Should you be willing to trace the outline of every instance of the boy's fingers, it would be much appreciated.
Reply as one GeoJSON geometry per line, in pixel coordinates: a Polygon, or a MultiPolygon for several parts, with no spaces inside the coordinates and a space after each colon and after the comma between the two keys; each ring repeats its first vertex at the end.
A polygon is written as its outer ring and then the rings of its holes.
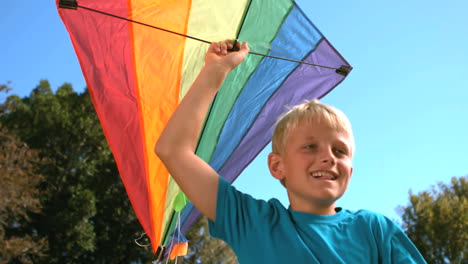
{"type": "Polygon", "coordinates": [[[214,42],[210,44],[209,50],[218,54],[225,55],[227,55],[228,51],[232,51],[235,45],[238,49],[235,50],[246,49],[248,50],[247,42],[243,42],[243,43],[236,41],[228,39],[227,40],[218,42],[214,42]]]}
{"type": "Polygon", "coordinates": [[[233,41],[231,40],[226,40],[225,42],[227,46],[228,51],[229,50],[233,50],[231,49],[235,46],[233,46],[233,41]]]}
{"type": "Polygon", "coordinates": [[[239,52],[245,53],[247,56],[247,54],[250,50],[248,46],[248,44],[245,40],[245,42],[243,42],[240,46],[239,52]]]}
{"type": "Polygon", "coordinates": [[[224,41],[219,43],[220,45],[220,49],[221,49],[220,53],[224,55],[228,54],[227,53],[228,47],[226,42],[224,41]]]}
{"type": "Polygon", "coordinates": [[[248,42],[246,40],[245,43],[244,41],[240,47],[241,50],[246,50],[248,52],[250,50],[248,46],[248,42]]]}
{"type": "Polygon", "coordinates": [[[243,44],[244,43],[246,42],[242,42],[242,43],[237,41],[236,44],[237,49],[239,49],[240,50],[243,44]]]}
{"type": "Polygon", "coordinates": [[[215,42],[211,43],[208,50],[212,52],[219,53],[220,51],[219,43],[215,42]]]}

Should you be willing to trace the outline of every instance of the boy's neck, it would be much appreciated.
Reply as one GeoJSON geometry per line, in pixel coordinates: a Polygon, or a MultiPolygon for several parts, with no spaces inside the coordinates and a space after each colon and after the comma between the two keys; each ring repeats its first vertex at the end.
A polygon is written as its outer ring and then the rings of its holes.
{"type": "Polygon", "coordinates": [[[304,204],[299,205],[294,203],[291,201],[290,207],[292,210],[305,213],[320,215],[331,215],[336,214],[335,206],[335,202],[334,202],[330,204],[321,204],[309,203],[304,205],[304,204]]]}

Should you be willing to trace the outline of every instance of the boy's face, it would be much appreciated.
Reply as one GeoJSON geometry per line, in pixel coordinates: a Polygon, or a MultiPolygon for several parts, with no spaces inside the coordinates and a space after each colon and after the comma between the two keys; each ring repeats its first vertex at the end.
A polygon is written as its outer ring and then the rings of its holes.
{"type": "Polygon", "coordinates": [[[287,136],[285,150],[280,154],[272,153],[269,157],[269,166],[273,176],[280,180],[284,180],[287,190],[292,210],[319,214],[330,214],[334,213],[334,209],[335,201],[342,196],[347,188],[352,173],[351,140],[347,132],[340,132],[325,123],[311,122],[313,123],[301,122],[297,128],[290,129],[287,136]]]}

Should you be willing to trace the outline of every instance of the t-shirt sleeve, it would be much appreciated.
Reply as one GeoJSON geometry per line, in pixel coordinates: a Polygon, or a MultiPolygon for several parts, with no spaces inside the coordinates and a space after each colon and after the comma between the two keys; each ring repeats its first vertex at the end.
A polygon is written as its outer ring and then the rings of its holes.
{"type": "Polygon", "coordinates": [[[382,263],[394,264],[395,263],[406,263],[410,264],[412,263],[423,264],[427,263],[411,240],[407,236],[401,228],[391,220],[386,217],[380,214],[378,218],[379,222],[379,229],[378,235],[381,242],[380,248],[381,248],[382,263]]]}
{"type": "Polygon", "coordinates": [[[235,251],[247,241],[254,243],[255,238],[262,232],[262,221],[267,217],[274,220],[274,210],[270,204],[265,201],[255,199],[249,195],[239,191],[224,179],[220,177],[218,191],[215,222],[209,220],[209,231],[212,236],[223,240],[229,244],[235,251]]]}
{"type": "Polygon", "coordinates": [[[395,232],[392,238],[391,243],[391,255],[392,263],[426,263],[426,262],[416,247],[412,242],[400,228],[399,230],[395,232]]]}

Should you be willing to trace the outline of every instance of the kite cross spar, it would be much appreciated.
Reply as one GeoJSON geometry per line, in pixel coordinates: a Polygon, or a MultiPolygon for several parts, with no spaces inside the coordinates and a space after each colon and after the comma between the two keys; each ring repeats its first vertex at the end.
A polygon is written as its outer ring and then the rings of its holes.
{"type": "MultiPolygon", "coordinates": [[[[120,19],[130,22],[148,27],[166,32],[184,37],[202,42],[204,43],[211,44],[212,42],[203,39],[180,33],[141,22],[112,14],[84,6],[80,6],[76,0],[59,0],[59,7],[63,8],[76,10],[80,8],[101,14],[120,19]]],[[[348,75],[352,68],[348,66],[343,65],[338,68],[322,65],[312,63],[304,61],[291,59],[282,57],[265,54],[249,51],[249,54],[289,61],[323,68],[334,69],[336,73],[346,76],[348,75]]]]}
{"type": "Polygon", "coordinates": [[[191,227],[200,214],[185,197],[153,151],[154,146],[167,122],[180,101],[185,95],[204,63],[204,57],[209,43],[225,39],[238,39],[248,42],[254,56],[248,56],[226,79],[211,105],[197,148],[197,155],[210,164],[223,177],[231,183],[271,140],[272,129],[276,119],[285,109],[280,106],[294,105],[307,99],[323,97],[344,80],[352,68],[315,26],[293,0],[204,0],[152,1],[150,6],[146,0],[120,0],[106,1],[84,0],[56,0],[59,14],[68,31],[83,72],[93,103],[117,165],[131,203],[145,232],[150,239],[154,251],[167,256],[174,251],[185,252],[183,235],[191,227]],[[176,243],[180,236],[180,247],[176,243]]]}

